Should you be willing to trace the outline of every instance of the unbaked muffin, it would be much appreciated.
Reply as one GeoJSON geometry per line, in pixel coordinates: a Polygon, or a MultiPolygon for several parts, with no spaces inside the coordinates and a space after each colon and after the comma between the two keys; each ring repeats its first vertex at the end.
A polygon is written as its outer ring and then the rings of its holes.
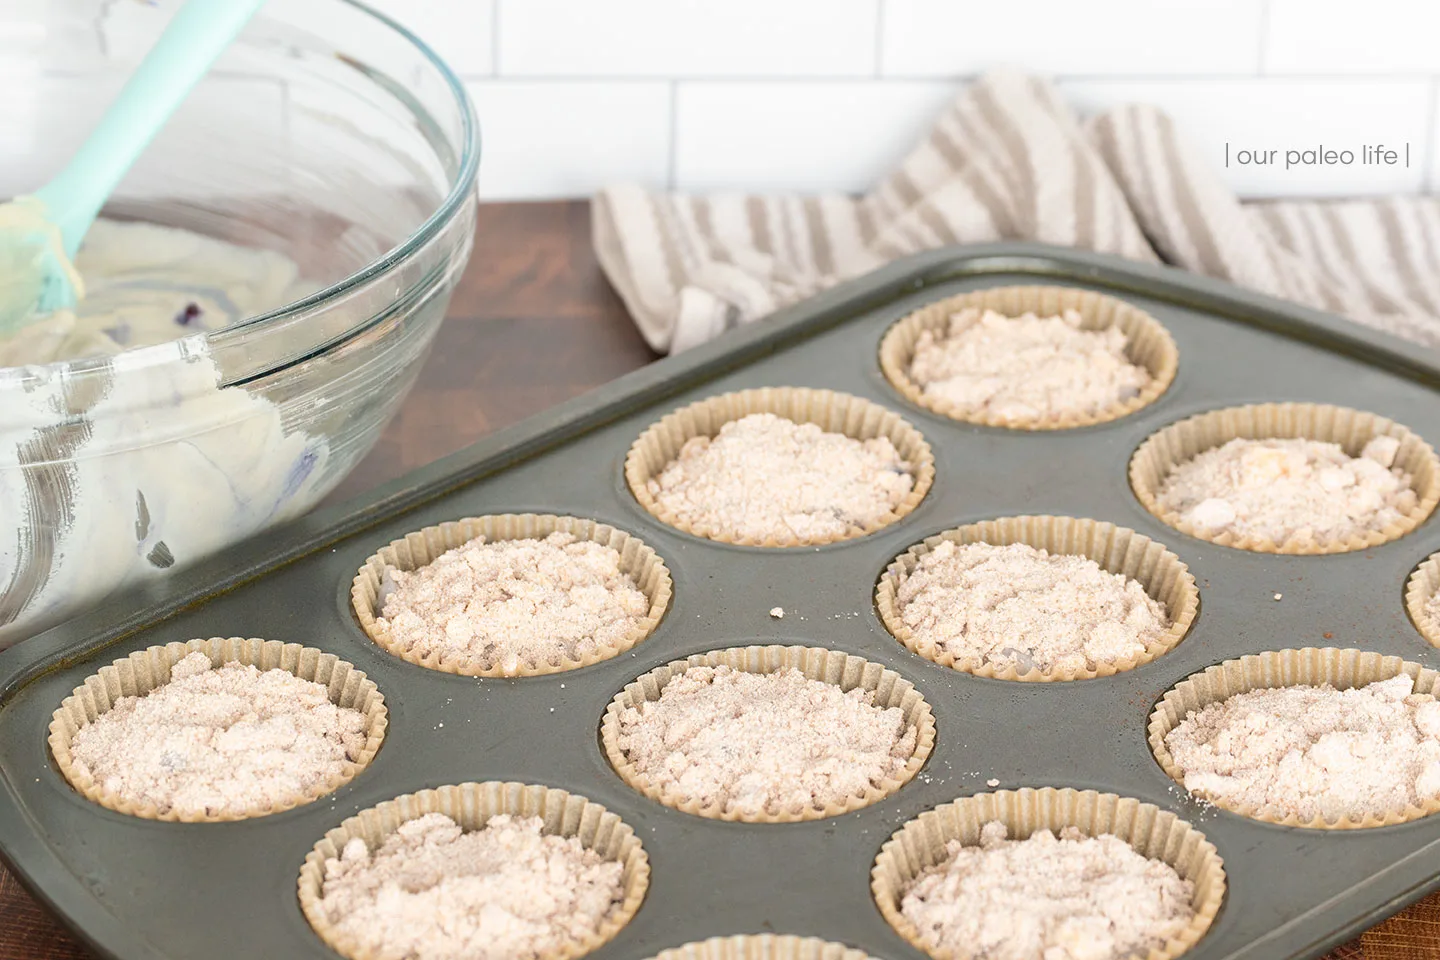
{"type": "Polygon", "coordinates": [[[1074,674],[1141,658],[1165,637],[1172,623],[1164,604],[1148,595],[1140,582],[1105,570],[1089,557],[1057,554],[1022,543],[999,545],[981,542],[960,544],[946,538],[920,556],[914,568],[900,578],[895,591],[896,612],[917,643],[959,661],[1024,674],[1034,671],[1074,674]]]}
{"type": "Polygon", "coordinates": [[[949,840],[944,861],[924,870],[904,888],[898,912],[913,925],[923,946],[932,954],[986,960],[1110,960],[1149,955],[1188,928],[1194,919],[1194,886],[1168,864],[1142,856],[1126,842],[1112,835],[1086,836],[1072,825],[1054,833],[1042,828],[1022,840],[1009,840],[1006,825],[994,820],[984,826],[978,846],[949,840]]]}
{"type": "Polygon", "coordinates": [[[797,423],[771,413],[755,413],[724,424],[715,437],[697,436],[686,441],[676,458],[646,484],[655,502],[686,526],[704,530],[726,539],[760,541],[827,542],[873,525],[896,510],[915,487],[915,465],[904,459],[887,436],[861,440],[825,430],[813,423],[797,423]]]}
{"type": "Polygon", "coordinates": [[[374,685],[347,664],[317,650],[275,642],[214,639],[150,648],[101,670],[64,703],[51,724],[50,741],[59,768],[76,789],[108,808],[147,818],[190,821],[233,820],[276,812],[310,801],[349,780],[376,754],[385,729],[386,711],[374,685]]]}
{"type": "Polygon", "coordinates": [[[1382,434],[1371,439],[1355,458],[1350,456],[1336,443],[1299,438],[1232,439],[1175,467],[1157,494],[1159,507],[1180,517],[1206,536],[1225,533],[1277,543],[1326,544],[1394,527],[1418,504],[1410,473],[1394,465],[1401,441],[1382,434]]]}
{"type": "Polygon", "coordinates": [[[544,957],[595,935],[623,901],[623,865],[585,848],[577,838],[543,834],[540,817],[492,816],[482,829],[468,832],[443,813],[431,812],[403,824],[373,850],[361,836],[348,839],[338,857],[326,859],[318,908],[329,925],[329,934],[350,944],[352,955],[429,960],[510,960],[544,957]]]}
{"type": "Polygon", "coordinates": [[[926,329],[919,334],[907,372],[927,400],[944,406],[953,415],[1015,425],[1053,424],[1067,419],[1090,418],[1140,396],[1153,379],[1148,369],[1127,359],[1127,336],[1118,326],[1084,330],[1080,313],[1072,308],[1048,317],[1031,312],[1011,317],[992,309],[966,307],[952,314],[944,331],[926,329]]]}

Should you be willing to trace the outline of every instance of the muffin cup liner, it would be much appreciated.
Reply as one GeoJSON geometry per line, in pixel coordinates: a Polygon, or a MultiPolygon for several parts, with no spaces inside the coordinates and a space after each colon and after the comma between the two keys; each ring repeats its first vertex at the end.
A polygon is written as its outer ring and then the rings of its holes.
{"type": "Polygon", "coordinates": [[[965,960],[964,956],[932,949],[923,942],[919,929],[900,913],[901,901],[909,886],[924,871],[947,859],[946,843],[955,839],[966,845],[979,845],[982,826],[997,819],[1006,825],[1010,839],[1023,840],[1042,828],[1058,833],[1061,828],[1072,825],[1090,837],[1108,833],[1130,844],[1139,854],[1168,864],[1194,885],[1192,904],[1196,913],[1188,926],[1161,948],[1150,952],[1145,960],[1168,960],[1187,951],[1205,935],[1221,907],[1227,885],[1223,863],[1215,848],[1199,830],[1156,806],[1113,794],[1044,787],[982,793],[939,806],[904,824],[882,847],[871,872],[871,890],[878,908],[897,933],[915,948],[941,960],[965,960]]]}
{"type": "Polygon", "coordinates": [[[492,817],[503,814],[543,819],[542,834],[578,838],[582,845],[605,859],[623,863],[622,899],[593,934],[540,956],[542,960],[566,960],[591,952],[612,939],[637,913],[648,889],[650,874],[648,857],[634,831],[618,815],[584,798],[556,788],[512,782],[489,781],[445,786],[400,796],[354,815],[326,833],[306,857],[298,879],[298,895],[302,911],[313,929],[330,948],[351,960],[370,960],[376,955],[364,949],[330,923],[321,904],[326,859],[338,858],[349,840],[360,836],[373,851],[403,824],[430,813],[440,813],[454,820],[466,833],[484,828],[492,817]]]}
{"type": "Polygon", "coordinates": [[[910,402],[951,419],[988,426],[1031,431],[1068,429],[1110,422],[1136,412],[1157,400],[1172,384],[1178,368],[1178,350],[1168,330],[1146,312],[1122,300],[1091,291],[1056,286],[1009,286],[969,292],[938,301],[911,313],[890,327],[880,342],[879,363],[888,382],[910,402]],[[1030,312],[1041,318],[1056,316],[1073,309],[1081,315],[1083,330],[1098,330],[1116,326],[1127,336],[1125,355],[1130,362],[1147,370],[1152,377],[1138,395],[1093,413],[1063,413],[1051,419],[1017,421],[981,411],[964,410],[948,400],[925,394],[923,387],[911,378],[910,370],[919,336],[926,330],[943,335],[953,315],[967,308],[990,309],[1014,318],[1030,312]]]}
{"type": "Polygon", "coordinates": [[[1421,563],[1411,575],[1406,585],[1406,609],[1415,627],[1430,645],[1440,648],[1440,624],[1427,610],[1428,604],[1440,588],[1440,553],[1435,553],[1421,563]]]}
{"type": "Polygon", "coordinates": [[[865,536],[902,519],[917,507],[933,484],[935,470],[934,454],[921,433],[896,413],[865,399],[824,389],[769,387],[724,394],[699,401],[674,411],[646,429],[631,446],[625,462],[625,476],[631,492],[643,508],[661,522],[692,535],[723,543],[767,547],[817,546],[865,536]],[[863,527],[856,527],[840,536],[801,541],[790,534],[783,538],[735,537],[723,532],[690,525],[657,502],[646,485],[678,457],[681,447],[694,436],[714,437],[725,424],[756,413],[771,413],[797,423],[815,423],[824,430],[859,440],[887,437],[913,469],[914,484],[908,495],[888,513],[863,527]]]}
{"type": "Polygon", "coordinates": [[[1128,528],[1101,521],[1052,516],[1018,516],[974,523],[939,533],[915,545],[892,561],[877,584],[875,600],[878,615],[886,629],[912,652],[938,664],[983,677],[1031,682],[1079,680],[1111,675],[1147,663],[1170,651],[1183,640],[1198,615],[1200,599],[1197,585],[1187,566],[1163,545],[1128,528]],[[903,620],[898,604],[898,588],[917,567],[921,558],[947,539],[958,544],[983,543],[999,546],[1020,542],[1056,555],[1080,555],[1096,561],[1102,569],[1139,582],[1149,596],[1165,604],[1172,625],[1158,641],[1151,641],[1139,656],[1079,670],[1030,669],[1021,674],[1013,665],[996,666],[970,657],[959,658],[930,641],[919,639],[903,620]]]}
{"type": "MultiPolygon", "coordinates": [[[[1154,755],[1165,772],[1183,787],[1184,774],[1165,745],[1165,737],[1193,711],[1248,691],[1302,685],[1314,686],[1327,683],[1338,689],[1353,689],[1405,673],[1415,679],[1414,693],[1440,695],[1440,673],[1400,658],[1356,649],[1306,648],[1265,652],[1225,661],[1191,676],[1171,688],[1157,704],[1148,722],[1148,738],[1154,755]]],[[[1278,825],[1319,829],[1353,829],[1390,825],[1423,818],[1440,810],[1440,798],[1379,815],[1368,813],[1358,821],[1346,816],[1333,822],[1317,816],[1307,822],[1269,806],[1234,804],[1197,793],[1198,798],[1241,816],[1278,825]]]]}
{"type": "Polygon", "coordinates": [[[448,522],[425,528],[394,541],[366,560],[353,581],[351,594],[353,610],[364,633],[380,647],[403,660],[432,670],[469,676],[488,677],[538,676],[570,671],[617,656],[644,640],[655,630],[669,605],[673,586],[669,570],[654,550],[632,535],[597,521],[565,516],[525,514],[521,515],[491,515],[448,522]],[[488,666],[472,655],[444,657],[440,652],[421,653],[395,639],[387,624],[379,622],[381,583],[387,566],[410,572],[426,565],[444,553],[483,535],[486,543],[505,540],[540,539],[558,531],[610,547],[621,555],[620,569],[634,580],[651,605],[644,619],[619,643],[593,649],[580,658],[567,658],[558,664],[522,662],[508,672],[501,663],[488,666]]]}
{"type": "Polygon", "coordinates": [[[264,816],[309,803],[340,788],[368,766],[379,750],[388,726],[388,710],[376,685],[350,663],[317,649],[279,640],[231,638],[197,639],[149,647],[100,669],[64,700],[50,722],[48,742],[56,767],[73,788],[86,798],[113,811],[147,819],[196,823],[232,821],[264,816]],[[326,686],[331,701],[341,707],[357,709],[364,715],[367,740],[357,761],[347,761],[340,773],[292,800],[275,806],[256,806],[239,812],[199,815],[171,810],[162,811],[152,803],[138,803],[119,796],[76,767],[70,748],[78,731],[109,711],[120,697],[145,695],[169,682],[174,663],[195,652],[204,653],[215,667],[237,662],[264,670],[279,669],[326,686]]]}
{"type": "Polygon", "coordinates": [[[1268,403],[1227,408],[1200,414],[1172,424],[1151,435],[1135,452],[1128,467],[1132,490],[1145,508],[1164,523],[1190,536],[1223,546],[1256,552],[1298,555],[1334,554],[1365,549],[1399,539],[1425,521],[1440,501],[1440,460],[1431,446],[1407,428],[1384,417],[1339,406],[1305,403],[1268,403]],[[1401,521],[1378,531],[1371,531],[1324,543],[1298,541],[1293,537],[1278,545],[1273,540],[1223,531],[1212,533],[1197,527],[1159,505],[1158,498],[1166,480],[1176,467],[1232,439],[1301,438],[1338,444],[1348,456],[1357,457],[1367,442],[1381,434],[1401,441],[1393,464],[1410,474],[1418,503],[1401,521]]]}
{"type": "Polygon", "coordinates": [[[818,647],[756,645],[718,650],[671,662],[633,679],[608,705],[601,726],[602,747],[612,767],[628,785],[651,800],[684,812],[713,819],[759,823],[793,822],[828,818],[857,810],[891,795],[914,777],[929,757],[935,742],[935,723],[931,707],[908,680],[881,665],[855,656],[818,647]],[[658,700],[665,686],[674,678],[692,668],[724,665],[748,673],[766,674],[793,667],[810,679],[825,682],[847,691],[857,687],[873,692],[875,706],[901,709],[906,724],[917,729],[915,750],[899,775],[868,786],[864,793],[826,806],[757,814],[725,810],[719,802],[708,804],[661,789],[631,763],[619,746],[621,714],[626,708],[658,700]]]}
{"type": "Polygon", "coordinates": [[[760,934],[716,937],[664,950],[649,960],[871,960],[863,951],[842,944],[816,938],[791,935],[760,934]]]}

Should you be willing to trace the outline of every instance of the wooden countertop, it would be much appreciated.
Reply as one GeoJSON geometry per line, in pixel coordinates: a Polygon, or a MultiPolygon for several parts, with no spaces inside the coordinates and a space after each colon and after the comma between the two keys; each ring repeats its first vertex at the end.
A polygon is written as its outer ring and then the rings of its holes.
{"type": "MultiPolygon", "coordinates": [[[[351,497],[462,447],[496,430],[608,381],[655,359],[599,270],[589,242],[589,206],[582,201],[527,204],[490,204],[481,206],[474,251],[428,361],[409,397],[374,449],[330,498],[331,502],[351,497]]],[[[95,955],[67,932],[0,865],[0,960],[94,960],[95,955]]],[[[1440,957],[1440,895],[1435,895],[1331,954],[1327,960],[1405,960],[1440,957]]]]}

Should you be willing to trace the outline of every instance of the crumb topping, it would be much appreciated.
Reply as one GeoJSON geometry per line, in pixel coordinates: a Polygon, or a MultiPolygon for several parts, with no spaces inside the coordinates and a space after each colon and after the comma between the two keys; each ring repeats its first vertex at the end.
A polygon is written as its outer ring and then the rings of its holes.
{"type": "Polygon", "coordinates": [[[1193,884],[1161,861],[1147,859],[1114,835],[1086,836],[1072,826],[1056,834],[1040,829],[1024,840],[1008,840],[1006,826],[998,821],[985,824],[978,847],[949,840],[946,860],[925,870],[905,888],[899,909],[933,951],[980,960],[1110,960],[1145,955],[1185,929],[1193,918],[1193,884]]]}
{"type": "Polygon", "coordinates": [[[1164,604],[1148,596],[1139,582],[1102,569],[1094,560],[1081,556],[1053,554],[1022,543],[999,546],[983,543],[960,545],[946,539],[920,558],[915,569],[897,585],[897,611],[916,638],[956,657],[999,667],[1012,667],[1021,675],[1031,670],[1075,672],[1138,657],[1163,638],[1171,623],[1164,604]]]}
{"type": "Polygon", "coordinates": [[[1163,483],[1157,499],[1160,509],[1174,513],[1211,536],[1224,532],[1287,544],[1326,544],[1386,528],[1400,522],[1418,503],[1410,474],[1393,464],[1401,442],[1383,434],[1368,442],[1358,457],[1349,457],[1338,444],[1304,439],[1233,439],[1176,467],[1163,483]]]}
{"type": "Polygon", "coordinates": [[[442,813],[429,813],[403,824],[374,851],[358,836],[348,841],[338,858],[326,859],[320,905],[325,917],[340,933],[354,939],[364,953],[389,960],[534,960],[594,934],[623,899],[622,865],[583,847],[578,839],[542,834],[542,819],[493,816],[484,828],[467,833],[442,813]]]}
{"type": "Polygon", "coordinates": [[[487,544],[482,536],[446,552],[424,567],[408,572],[387,566],[382,582],[379,624],[387,625],[397,644],[422,658],[438,652],[442,659],[471,659],[487,670],[498,666],[506,673],[517,672],[521,664],[558,666],[623,642],[643,621],[651,604],[630,576],[621,570],[621,556],[614,548],[557,531],[542,539],[502,540],[487,544]]]}
{"type": "Polygon", "coordinates": [[[906,724],[900,708],[875,706],[873,692],[856,687],[846,692],[835,685],[808,678],[792,667],[761,675],[719,666],[691,668],[668,682],[658,700],[626,708],[620,716],[619,747],[634,766],[664,793],[719,806],[727,813],[775,815],[839,803],[902,773],[916,747],[917,728],[906,724]]]}
{"type": "Polygon", "coordinates": [[[681,523],[706,533],[739,539],[820,542],[852,535],[881,520],[901,504],[914,487],[914,465],[904,460],[886,436],[862,440],[824,431],[814,423],[796,423],[769,413],[758,413],[725,424],[714,438],[699,436],[686,441],[675,460],[647,482],[647,489],[661,507],[673,513],[681,523]]]}
{"type": "Polygon", "coordinates": [[[207,655],[195,651],[172,665],[170,681],[144,696],[118,698],[111,709],[77,732],[71,746],[74,767],[115,796],[135,804],[155,806],[161,814],[217,817],[285,805],[305,798],[313,788],[343,774],[347,763],[359,759],[367,740],[363,713],[332,704],[325,686],[280,669],[262,670],[232,662],[215,669],[207,655]]]}
{"type": "Polygon", "coordinates": [[[1270,806],[1282,819],[1291,814],[1306,823],[1318,816],[1333,822],[1345,816],[1355,820],[1397,812],[1440,796],[1440,703],[1432,696],[1413,693],[1414,680],[1404,674],[1356,689],[1301,685],[1250,691],[1192,712],[1165,737],[1165,744],[1183,774],[1186,788],[1197,795],[1233,805],[1270,806]]]}
{"type": "Polygon", "coordinates": [[[967,308],[951,316],[943,336],[925,329],[917,340],[909,373],[926,396],[953,404],[961,413],[989,415],[1011,423],[1053,422],[1067,416],[1094,415],[1138,395],[1153,379],[1148,370],[1129,361],[1125,353],[1128,338],[1118,327],[1090,330],[1081,329],[1082,316],[1074,310],[1043,318],[1032,313],[1010,318],[996,311],[967,308]]]}

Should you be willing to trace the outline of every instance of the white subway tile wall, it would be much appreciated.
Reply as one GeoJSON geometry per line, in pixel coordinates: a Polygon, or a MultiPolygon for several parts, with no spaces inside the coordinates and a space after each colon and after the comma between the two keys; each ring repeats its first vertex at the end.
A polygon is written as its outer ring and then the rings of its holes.
{"type": "Polygon", "coordinates": [[[1011,0],[987,3],[964,3],[951,0],[886,0],[882,33],[881,75],[911,77],[968,75],[996,67],[1022,65],[1054,75],[1096,75],[1255,74],[1260,61],[1263,0],[1093,0],[1069,3],[1058,0],[1011,0]]]}
{"type": "MultiPolygon", "coordinates": [[[[482,128],[481,194],[490,200],[584,196],[614,180],[691,190],[864,191],[902,157],[949,98],[985,69],[1011,67],[1051,76],[1086,114],[1126,101],[1149,101],[1164,107],[1220,175],[1244,197],[1345,196],[1440,188],[1440,0],[1002,0],[364,0],[411,28],[453,66],[473,95],[482,128]],[[1323,149],[1351,152],[1352,161],[1323,164],[1323,149]],[[1365,147],[1394,152],[1366,164],[1365,147]]],[[[0,160],[45,121],[0,104],[0,160]]],[[[0,38],[21,36],[35,9],[64,0],[0,0],[0,38]]]]}
{"type": "Polygon", "coordinates": [[[664,81],[566,81],[478,80],[466,84],[481,117],[481,158],[478,187],[485,198],[545,198],[586,196],[605,183],[628,179],[659,186],[667,182],[670,170],[672,87],[664,81]]]}
{"type": "Polygon", "coordinates": [[[398,21],[425,40],[450,66],[463,76],[492,75],[495,69],[495,38],[496,0],[389,0],[372,4],[398,21]]]}
{"type": "Polygon", "coordinates": [[[492,199],[582,196],[615,179],[696,191],[864,191],[895,164],[964,83],[990,68],[1011,67],[1052,76],[1079,110],[1087,114],[1130,100],[1163,106],[1221,177],[1244,197],[1345,196],[1440,189],[1440,97],[1440,1],[1424,0],[1021,0],[986,4],[956,0],[726,0],[374,0],[446,50],[471,85],[485,140],[480,193],[492,199]],[[1378,146],[1395,154],[1369,163],[1364,148],[1378,146]]]}
{"type": "Polygon", "coordinates": [[[1440,50],[1436,41],[1440,34],[1440,4],[1429,0],[1306,0],[1269,0],[1268,33],[1263,69],[1268,72],[1320,75],[1355,74],[1434,74],[1440,71],[1440,50]]]}
{"type": "Polygon", "coordinates": [[[672,182],[678,189],[698,191],[742,190],[760,192],[783,190],[854,192],[878,180],[927,130],[935,117],[963,86],[958,81],[875,82],[871,81],[797,82],[779,84],[768,82],[698,82],[677,84],[672,182]]]}
{"type": "Polygon", "coordinates": [[[877,0],[624,0],[525,0],[500,4],[498,22],[498,65],[502,74],[515,76],[608,77],[869,77],[875,74],[877,0]]]}

